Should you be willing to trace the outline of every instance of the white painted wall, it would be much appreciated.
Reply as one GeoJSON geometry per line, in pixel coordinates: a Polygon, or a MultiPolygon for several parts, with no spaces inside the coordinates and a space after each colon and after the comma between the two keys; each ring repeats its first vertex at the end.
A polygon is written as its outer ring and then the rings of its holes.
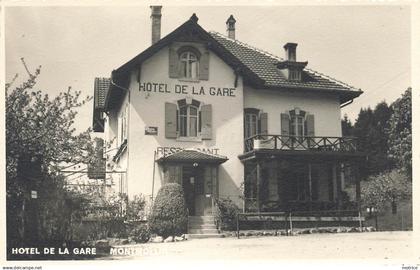
{"type": "MultiPolygon", "coordinates": [[[[130,86],[130,98],[128,148],[128,191],[130,196],[141,193],[147,196],[151,196],[153,179],[154,152],[157,147],[175,147],[192,148],[196,147],[207,148],[219,148],[218,153],[227,157],[229,160],[219,166],[219,196],[229,196],[239,202],[239,187],[243,179],[243,165],[237,156],[243,152],[243,98],[242,79],[239,78],[234,97],[211,96],[208,92],[209,87],[224,87],[233,88],[235,78],[233,70],[214,54],[210,52],[210,75],[208,81],[192,82],[187,82],[169,78],[168,73],[168,48],[164,48],[142,64],[140,82],[162,83],[167,84],[171,93],[148,92],[140,91],[137,76],[138,71],[133,71],[130,86]],[[165,102],[175,103],[179,100],[187,97],[191,97],[205,104],[212,104],[212,140],[206,140],[195,142],[188,142],[165,138],[165,102]],[[175,84],[187,85],[189,94],[178,94],[174,93],[175,84]],[[158,136],[145,135],[145,126],[158,127],[158,136]],[[207,95],[193,95],[190,89],[203,86],[207,95]]],[[[154,195],[155,197],[163,181],[163,173],[159,165],[155,164],[156,168],[154,184],[154,195]]]]}
{"type": "Polygon", "coordinates": [[[252,88],[248,86],[244,86],[244,108],[254,108],[261,109],[268,114],[268,132],[271,134],[281,134],[281,123],[280,114],[285,113],[297,107],[315,116],[315,136],[325,136],[338,137],[342,136],[341,125],[340,103],[337,95],[314,93],[299,93],[299,91],[265,90],[252,88]]]}
{"type": "MultiPolygon", "coordinates": [[[[154,151],[159,147],[208,148],[219,148],[218,154],[228,157],[228,161],[219,166],[219,196],[224,197],[230,197],[241,205],[239,188],[244,178],[243,164],[239,161],[238,156],[243,153],[243,108],[256,108],[261,109],[268,114],[268,129],[270,134],[281,134],[280,114],[288,111],[297,107],[315,116],[315,136],[341,136],[340,104],[337,95],[314,93],[300,93],[296,91],[267,90],[255,89],[242,85],[242,78],[239,78],[234,97],[212,96],[208,91],[210,87],[222,87],[233,88],[235,79],[234,71],[216,55],[210,51],[210,75],[208,81],[191,82],[169,78],[169,64],[168,48],[164,48],[142,64],[140,78],[140,83],[165,83],[170,93],[140,91],[138,79],[138,70],[132,70],[129,92],[125,97],[121,106],[116,112],[111,112],[108,120],[106,133],[109,140],[117,135],[117,119],[120,112],[128,102],[129,106],[128,135],[128,147],[114,168],[118,170],[127,170],[127,184],[125,188],[131,198],[138,193],[150,198],[154,181],[154,195],[155,197],[163,181],[163,169],[154,160],[154,151]],[[179,100],[187,97],[193,98],[205,104],[212,104],[212,140],[186,141],[165,138],[165,102],[175,103],[179,100]],[[145,135],[146,126],[158,127],[158,135],[145,135]],[[186,85],[188,94],[179,94],[174,91],[176,85],[186,85]],[[196,89],[203,87],[206,95],[196,95],[192,93],[192,86],[196,89]],[[153,168],[155,164],[155,173],[153,176],[153,168]]],[[[112,151],[108,155],[112,158],[116,151],[112,151]]]]}

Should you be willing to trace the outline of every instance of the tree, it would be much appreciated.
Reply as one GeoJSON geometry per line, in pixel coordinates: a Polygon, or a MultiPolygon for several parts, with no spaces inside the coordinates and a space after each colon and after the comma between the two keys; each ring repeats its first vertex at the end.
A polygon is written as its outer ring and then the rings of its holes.
{"type": "Polygon", "coordinates": [[[394,213],[396,210],[397,204],[401,201],[411,197],[412,189],[411,182],[407,180],[407,176],[396,169],[394,170],[369,177],[368,181],[362,182],[362,201],[365,207],[374,207],[379,210],[379,212],[384,210],[390,201],[394,213]]]}
{"type": "Polygon", "coordinates": [[[346,113],[341,121],[342,129],[342,135],[345,136],[354,136],[354,129],[353,125],[347,115],[346,113]]]}
{"type": "Polygon", "coordinates": [[[384,101],[377,104],[373,111],[370,107],[361,109],[354,125],[353,133],[358,139],[358,147],[368,154],[368,160],[365,166],[367,175],[375,175],[386,170],[392,169],[394,165],[387,152],[388,146],[388,140],[386,132],[389,126],[388,121],[393,110],[384,101]]]}
{"type": "Polygon", "coordinates": [[[412,116],[412,105],[411,88],[408,88],[401,97],[391,104],[393,112],[389,120],[389,127],[387,130],[389,150],[388,151],[389,157],[395,161],[398,167],[404,171],[411,179],[412,165],[412,116]]]}
{"type": "MultiPolygon", "coordinates": [[[[36,222],[28,218],[28,207],[36,204],[31,199],[31,189],[39,190],[37,211],[47,211],[47,207],[41,205],[59,205],[59,200],[65,200],[71,204],[70,199],[63,195],[65,191],[63,187],[63,177],[60,177],[60,166],[63,162],[76,163],[88,163],[93,156],[93,145],[90,135],[90,129],[77,135],[73,126],[77,113],[76,109],[83,105],[92,98],[80,98],[81,91],[73,91],[71,87],[54,98],[50,98],[47,94],[43,94],[41,90],[35,90],[36,81],[42,68],[38,67],[32,74],[22,58],[22,62],[29,77],[23,83],[12,89],[13,84],[18,76],[14,77],[11,83],[6,84],[6,184],[8,228],[8,241],[23,242],[26,238],[24,224],[30,224],[36,222]],[[45,187],[49,187],[58,193],[58,198],[52,198],[53,191],[47,194],[40,191],[45,187]]],[[[48,212],[39,213],[37,217],[44,217],[48,212]]],[[[64,209],[58,209],[56,214],[64,209]]],[[[51,212],[54,207],[49,207],[51,212]]]]}

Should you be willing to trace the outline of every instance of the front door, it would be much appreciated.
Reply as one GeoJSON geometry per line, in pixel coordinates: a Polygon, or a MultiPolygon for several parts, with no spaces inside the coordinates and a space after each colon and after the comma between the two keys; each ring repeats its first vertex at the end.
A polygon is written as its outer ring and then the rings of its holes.
{"type": "Polygon", "coordinates": [[[212,178],[206,177],[208,169],[204,166],[183,166],[183,185],[185,197],[190,216],[195,215],[195,216],[212,215],[212,192],[212,178]]]}

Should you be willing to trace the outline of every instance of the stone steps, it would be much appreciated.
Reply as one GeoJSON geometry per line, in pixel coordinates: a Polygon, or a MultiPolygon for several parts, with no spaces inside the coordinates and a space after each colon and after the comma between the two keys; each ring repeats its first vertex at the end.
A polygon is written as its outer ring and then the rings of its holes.
{"type": "Polygon", "coordinates": [[[196,223],[200,222],[205,223],[209,223],[214,224],[214,216],[189,216],[189,222],[193,222],[196,223]]]}
{"type": "Polygon", "coordinates": [[[223,237],[223,235],[219,234],[216,226],[214,223],[214,217],[212,216],[190,216],[188,220],[188,228],[189,238],[193,239],[208,238],[216,238],[223,237]]]}
{"type": "Polygon", "coordinates": [[[196,239],[213,238],[222,238],[225,236],[221,234],[189,234],[188,237],[188,239],[196,239]]]}
{"type": "Polygon", "coordinates": [[[217,229],[215,224],[204,224],[190,223],[189,226],[190,229],[217,229]]]}
{"type": "Polygon", "coordinates": [[[188,234],[218,234],[218,230],[216,229],[197,229],[189,228],[188,232],[190,233],[188,234]]]}

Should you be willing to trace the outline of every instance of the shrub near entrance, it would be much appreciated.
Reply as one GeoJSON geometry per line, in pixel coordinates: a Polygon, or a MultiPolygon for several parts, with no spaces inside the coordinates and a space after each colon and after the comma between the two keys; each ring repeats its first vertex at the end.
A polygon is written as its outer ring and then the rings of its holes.
{"type": "Polygon", "coordinates": [[[151,232],[163,237],[180,235],[187,232],[188,217],[188,213],[182,188],[178,183],[170,183],[162,186],[157,195],[153,207],[152,212],[149,218],[149,224],[151,232]]]}

